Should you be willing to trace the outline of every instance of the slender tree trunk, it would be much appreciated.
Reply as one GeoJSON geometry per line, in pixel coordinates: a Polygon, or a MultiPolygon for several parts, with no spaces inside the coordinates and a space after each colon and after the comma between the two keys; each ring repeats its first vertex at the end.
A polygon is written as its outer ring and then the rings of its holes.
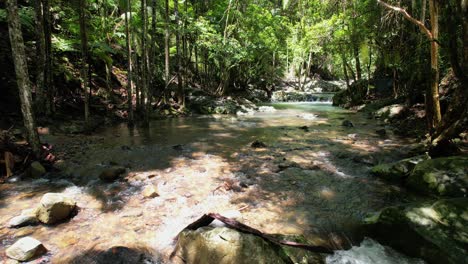
{"type": "Polygon", "coordinates": [[[462,21],[462,31],[463,45],[463,70],[465,78],[468,78],[468,0],[461,0],[460,5],[462,21]]]}
{"type": "Polygon", "coordinates": [[[41,114],[45,113],[44,96],[45,98],[45,67],[46,61],[45,42],[44,23],[43,8],[43,4],[42,0],[35,0],[35,11],[36,33],[36,53],[37,57],[36,66],[36,98],[35,102],[36,108],[36,113],[41,114]]]}
{"type": "Polygon", "coordinates": [[[30,83],[27,65],[27,61],[22,34],[17,2],[16,0],[6,0],[7,17],[8,23],[9,35],[15,69],[21,104],[21,108],[23,116],[23,121],[27,131],[28,141],[31,146],[34,153],[38,158],[41,151],[41,147],[38,134],[36,128],[34,115],[32,107],[31,82],[30,83]]]}
{"type": "Polygon", "coordinates": [[[45,83],[44,85],[46,97],[45,107],[46,115],[50,115],[55,112],[55,100],[54,102],[55,94],[55,89],[53,83],[53,64],[52,41],[52,15],[50,11],[50,0],[43,0],[43,7],[44,25],[45,47],[45,60],[44,79],[45,83]]]}
{"type": "Polygon", "coordinates": [[[141,7],[142,29],[142,34],[141,38],[142,46],[141,73],[142,82],[142,88],[143,96],[142,105],[144,120],[143,124],[146,126],[149,126],[149,115],[148,102],[149,98],[148,87],[148,79],[147,81],[148,73],[148,62],[147,31],[147,24],[148,20],[147,13],[147,4],[146,0],[141,0],[141,7]]]}
{"type": "Polygon", "coordinates": [[[431,131],[437,128],[441,121],[441,113],[439,99],[439,66],[438,62],[439,50],[439,44],[437,43],[439,36],[439,25],[438,21],[439,17],[439,4],[438,0],[430,0],[429,4],[430,6],[431,28],[432,35],[431,46],[431,84],[430,89],[427,95],[430,98],[428,108],[432,108],[428,111],[433,115],[428,115],[430,127],[431,131]]]}
{"type": "Polygon", "coordinates": [[[176,28],[176,71],[178,86],[178,102],[181,107],[184,108],[185,104],[185,99],[183,83],[181,72],[181,67],[182,63],[181,58],[180,37],[180,22],[179,15],[178,0],[174,0],[174,12],[176,28]]]}
{"type": "Polygon", "coordinates": [[[340,52],[342,53],[341,55],[343,67],[343,72],[346,82],[347,88],[351,87],[350,86],[349,75],[348,76],[347,65],[346,60],[344,52],[340,52]]]}
{"type": "Polygon", "coordinates": [[[81,63],[81,84],[82,90],[84,94],[84,111],[85,123],[89,125],[89,118],[90,114],[89,107],[89,102],[90,90],[88,76],[89,72],[88,49],[88,40],[86,26],[86,15],[85,10],[86,0],[79,0],[79,20],[80,28],[81,50],[81,56],[82,54],[81,63]]]}
{"type": "Polygon", "coordinates": [[[170,40],[169,25],[169,0],[165,0],[165,76],[166,88],[169,84],[170,78],[170,50],[169,44],[170,40]]]}
{"type": "Polygon", "coordinates": [[[131,1],[127,0],[126,5],[127,3],[127,8],[125,11],[125,27],[126,37],[127,59],[127,89],[128,119],[128,123],[131,127],[132,126],[134,122],[133,107],[133,91],[132,66],[133,68],[132,61],[132,56],[131,41],[130,28],[128,14],[131,8],[131,1]]]}
{"type": "Polygon", "coordinates": [[[360,60],[359,51],[359,43],[354,43],[353,46],[353,52],[355,60],[356,66],[356,76],[357,80],[360,80],[362,77],[362,73],[360,60]]]}

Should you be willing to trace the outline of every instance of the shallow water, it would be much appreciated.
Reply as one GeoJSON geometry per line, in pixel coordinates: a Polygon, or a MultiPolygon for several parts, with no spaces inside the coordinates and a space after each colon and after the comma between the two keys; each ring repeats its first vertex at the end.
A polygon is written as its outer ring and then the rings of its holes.
{"type": "Polygon", "coordinates": [[[57,166],[63,169],[61,174],[50,174],[44,179],[0,185],[0,248],[5,248],[22,236],[30,235],[42,241],[50,253],[39,261],[58,263],[87,263],[89,255],[97,255],[114,246],[123,246],[145,252],[164,262],[173,248],[173,239],[179,231],[205,213],[239,210],[242,215],[239,220],[266,233],[303,234],[312,242],[346,249],[362,240],[360,225],[363,218],[387,205],[399,204],[411,198],[404,190],[380,181],[370,176],[369,171],[373,164],[395,160],[403,156],[411,142],[391,135],[383,139],[374,132],[384,126],[357,114],[325,104],[301,103],[273,104],[277,111],[268,111],[244,117],[228,116],[204,116],[153,121],[149,128],[129,128],[123,124],[97,131],[93,136],[43,135],[43,139],[54,146],[58,157],[62,159],[57,166]],[[77,215],[67,222],[54,226],[36,226],[11,229],[4,227],[9,219],[38,203],[43,193],[52,192],[64,192],[76,200],[80,209],[77,215]],[[124,180],[110,184],[101,182],[97,176],[108,164],[119,164],[128,167],[124,180]],[[157,185],[160,196],[152,199],[145,199],[140,192],[149,184],[157,185]],[[240,190],[223,188],[238,181],[249,187],[240,190]],[[262,140],[268,147],[256,149],[249,147],[254,140],[262,140]],[[352,121],[355,127],[350,128],[341,126],[344,119],[352,121]]]}

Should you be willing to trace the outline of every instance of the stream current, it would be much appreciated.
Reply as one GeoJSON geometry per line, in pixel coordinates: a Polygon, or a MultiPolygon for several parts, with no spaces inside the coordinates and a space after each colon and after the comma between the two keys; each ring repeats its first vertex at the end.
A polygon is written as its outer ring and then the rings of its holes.
{"type": "MultiPolygon", "coordinates": [[[[159,263],[169,263],[168,256],[174,247],[173,239],[182,229],[205,213],[212,212],[236,216],[239,221],[268,233],[303,235],[312,243],[347,249],[360,244],[363,238],[360,226],[365,217],[386,206],[399,204],[414,199],[401,188],[381,181],[370,175],[370,168],[374,165],[403,158],[413,142],[395,136],[387,129],[387,137],[378,136],[376,130],[384,128],[384,124],[374,120],[367,119],[365,115],[333,107],[325,103],[279,103],[261,107],[264,111],[248,116],[207,116],[180,118],[152,121],[149,128],[129,128],[124,124],[102,129],[90,136],[78,135],[44,134],[41,139],[53,146],[60,160],[57,165],[63,170],[59,173],[50,173],[42,179],[21,181],[0,185],[0,258],[6,259],[3,250],[22,236],[32,236],[42,242],[49,250],[49,254],[31,263],[91,263],[91,259],[112,247],[119,246],[135,249],[151,256],[159,263]],[[65,193],[76,200],[79,207],[79,213],[69,221],[53,226],[38,225],[12,229],[6,227],[9,219],[38,204],[41,196],[48,192],[65,193]],[[122,180],[112,183],[101,182],[98,176],[105,167],[117,164],[128,167],[122,180]],[[149,199],[142,196],[142,190],[149,185],[157,186],[159,197],[149,199]],[[264,142],[265,148],[252,148],[251,143],[256,140],[264,142]],[[353,127],[341,126],[344,120],[352,121],[353,127]],[[229,188],[240,184],[243,188],[229,188]]],[[[349,251],[341,251],[328,259],[328,263],[373,263],[368,261],[348,262],[349,254],[356,251],[362,255],[362,249],[354,247],[349,251]]],[[[364,247],[382,249],[378,243],[365,240],[364,247]]],[[[395,260],[384,263],[400,263],[402,256],[395,254],[395,260]]]]}

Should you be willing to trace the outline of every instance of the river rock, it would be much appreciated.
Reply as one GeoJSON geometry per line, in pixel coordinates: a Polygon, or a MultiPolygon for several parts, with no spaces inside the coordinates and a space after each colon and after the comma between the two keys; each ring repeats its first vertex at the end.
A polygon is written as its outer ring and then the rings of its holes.
{"type": "Polygon", "coordinates": [[[452,157],[449,157],[433,159],[424,161],[417,164],[407,180],[408,185],[412,188],[427,194],[432,194],[453,197],[466,197],[468,185],[468,156],[456,156],[452,157]]]}
{"type": "Polygon", "coordinates": [[[347,127],[354,127],[354,125],[351,121],[347,120],[345,120],[342,122],[342,126],[347,127]]]}
{"type": "Polygon", "coordinates": [[[22,211],[21,215],[15,217],[10,220],[8,224],[9,227],[14,228],[22,227],[24,226],[37,224],[39,221],[37,218],[37,210],[35,209],[28,209],[22,211]]]}
{"type": "Polygon", "coordinates": [[[468,198],[454,198],[441,200],[434,202],[426,202],[404,206],[386,208],[378,214],[371,218],[367,219],[367,229],[370,236],[377,239],[381,243],[392,247],[410,256],[421,258],[425,260],[429,263],[468,263],[468,228],[468,198]]]}
{"type": "Polygon", "coordinates": [[[148,185],[143,189],[142,194],[145,198],[154,198],[158,196],[159,196],[159,194],[156,187],[153,185],[148,185]]]}
{"type": "Polygon", "coordinates": [[[400,181],[408,177],[408,176],[412,171],[417,164],[423,161],[430,159],[430,157],[426,154],[424,154],[395,162],[391,163],[377,165],[372,168],[371,173],[374,175],[389,181],[400,181]]]}
{"type": "Polygon", "coordinates": [[[14,259],[20,261],[26,261],[30,260],[35,257],[37,257],[43,254],[48,250],[43,246],[41,242],[31,237],[25,237],[20,239],[16,242],[10,247],[6,250],[6,254],[9,258],[14,259]]]}
{"type": "Polygon", "coordinates": [[[37,208],[37,217],[40,222],[47,224],[54,224],[58,222],[66,219],[71,216],[76,207],[76,202],[72,199],[61,194],[57,193],[47,193],[41,198],[40,204],[37,208]]]}
{"type": "Polygon", "coordinates": [[[394,105],[389,105],[381,108],[374,112],[373,111],[373,116],[376,118],[392,118],[396,116],[401,113],[404,109],[404,105],[400,104],[392,104],[394,105]]]}
{"type": "MultiPolygon", "coordinates": [[[[313,258],[312,254],[307,255],[308,252],[298,249],[292,249],[290,253],[281,247],[270,243],[259,237],[249,234],[242,233],[232,229],[224,227],[205,227],[195,230],[186,230],[179,234],[178,241],[175,253],[176,259],[183,259],[184,263],[214,263],[221,264],[234,263],[238,264],[263,263],[291,263],[291,258],[288,254],[297,256],[298,251],[305,255],[298,259],[306,261],[313,258]]],[[[319,256],[317,262],[304,262],[307,263],[322,263],[319,256]]]]}
{"type": "Polygon", "coordinates": [[[99,176],[99,177],[102,181],[111,182],[117,180],[120,176],[121,174],[125,173],[126,169],[125,167],[117,166],[112,166],[112,167],[104,169],[99,176]]]}
{"type": "Polygon", "coordinates": [[[45,174],[46,173],[46,169],[44,168],[42,164],[36,161],[34,162],[32,162],[29,169],[29,176],[33,178],[38,178],[45,174]]]}
{"type": "Polygon", "coordinates": [[[255,141],[251,143],[251,147],[254,148],[263,148],[267,147],[266,144],[258,140],[255,140],[255,141]]]}

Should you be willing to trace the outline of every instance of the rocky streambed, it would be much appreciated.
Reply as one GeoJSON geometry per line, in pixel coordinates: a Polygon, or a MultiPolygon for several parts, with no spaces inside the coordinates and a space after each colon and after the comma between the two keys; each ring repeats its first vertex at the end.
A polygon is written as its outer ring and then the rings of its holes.
{"type": "MultiPolygon", "coordinates": [[[[266,233],[284,235],[311,244],[337,249],[347,249],[360,244],[366,234],[363,224],[367,218],[389,206],[398,206],[424,200],[421,196],[413,195],[397,184],[390,184],[370,174],[374,165],[406,158],[413,142],[394,136],[384,123],[369,119],[363,115],[321,104],[274,104],[275,111],[263,111],[244,116],[205,116],[154,121],[149,128],[129,128],[124,124],[100,130],[93,136],[77,135],[44,134],[41,138],[54,146],[58,159],[55,165],[60,171],[43,175],[36,179],[26,178],[1,185],[0,230],[2,252],[23,237],[29,236],[39,240],[48,252],[35,259],[34,263],[120,263],[171,263],[191,256],[179,252],[177,259],[169,258],[177,244],[174,239],[181,230],[205,213],[214,212],[230,217],[266,233]],[[39,205],[45,193],[58,193],[76,201],[77,211],[72,217],[54,224],[27,225],[19,228],[8,227],[8,223],[23,210],[39,205]],[[385,134],[379,133],[382,129],[387,130],[385,134]]],[[[289,260],[299,263],[303,260],[336,263],[322,255],[307,256],[300,252],[285,253],[289,260]]],[[[216,237],[230,241],[239,235],[223,229],[214,231],[216,237]]],[[[248,237],[245,243],[257,243],[255,238],[248,237]]],[[[286,260],[282,254],[278,263],[286,260]]],[[[186,253],[190,246],[185,245],[186,253]]]]}

